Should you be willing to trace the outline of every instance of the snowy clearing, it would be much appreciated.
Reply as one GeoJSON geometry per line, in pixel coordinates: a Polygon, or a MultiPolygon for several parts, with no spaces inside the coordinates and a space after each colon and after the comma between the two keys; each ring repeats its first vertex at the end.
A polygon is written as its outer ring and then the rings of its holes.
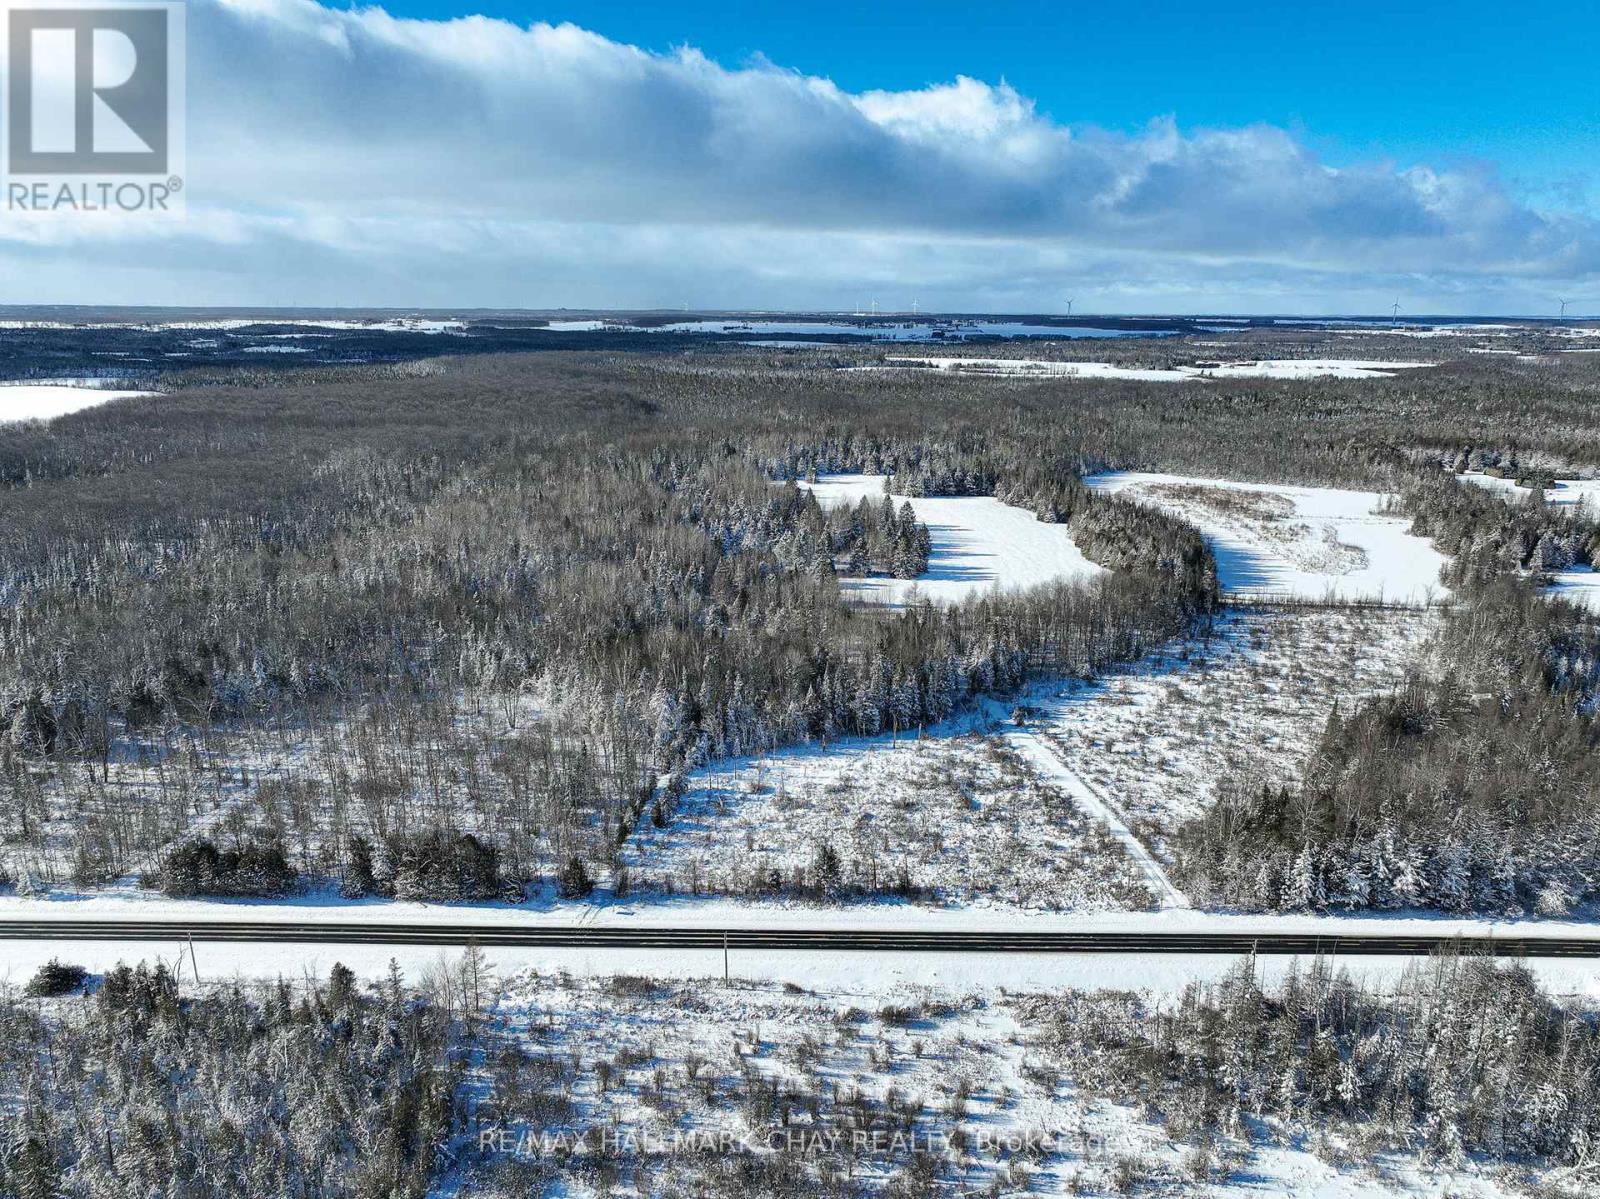
{"type": "Polygon", "coordinates": [[[0,424],[30,420],[48,420],[117,400],[157,394],[148,391],[103,389],[86,386],[55,384],[28,384],[2,383],[0,387],[0,424]]]}
{"type": "Polygon", "coordinates": [[[667,828],[643,822],[623,853],[642,904],[680,893],[779,901],[819,886],[824,847],[838,856],[832,891],[857,903],[905,899],[930,904],[1075,911],[1149,907],[1165,876],[1136,859],[1140,849],[1124,828],[1120,835],[1072,789],[1059,762],[1049,775],[1037,768],[1038,747],[975,732],[957,737],[919,739],[913,734],[822,749],[792,750],[697,773],[667,828]]]}
{"type": "Polygon", "coordinates": [[[1168,510],[1199,527],[1214,552],[1223,589],[1236,597],[1359,600],[1425,605],[1449,597],[1438,576],[1446,561],[1427,541],[1410,533],[1408,519],[1382,513],[1385,497],[1374,492],[1255,483],[1136,472],[1114,472],[1085,479],[1087,486],[1111,494],[1119,494],[1168,510]]]}
{"type": "MultiPolygon", "coordinates": [[[[848,1162],[856,1193],[906,1194],[904,1179],[917,1173],[912,1158],[940,1156],[939,1172],[970,1194],[1184,1193],[1234,1199],[1258,1193],[1324,1199],[1455,1196],[1480,1199],[1516,1193],[1470,1157],[1453,1166],[1426,1160],[1414,1149],[1358,1154],[1257,1128],[1240,1137],[1217,1136],[1203,1154],[1163,1115],[1081,1085],[1053,1059],[1046,1026],[1055,1001],[1038,995],[980,996],[910,986],[889,994],[752,984],[704,987],[640,977],[592,980],[529,973],[507,979],[486,1025],[486,1046],[467,1083],[487,1112],[507,1111],[506,1134],[485,1163],[464,1164],[439,1194],[526,1195],[566,1153],[541,1142],[555,1129],[607,1129],[621,1158],[652,1158],[649,1194],[710,1194],[705,1174],[729,1151],[784,1152],[794,1170],[813,1160],[848,1162]],[[493,1101],[528,1089],[504,1077],[504,1046],[518,1047],[525,1074],[540,1068],[565,1080],[556,1107],[493,1101]],[[666,1148],[686,1132],[719,1150],[683,1154],[666,1148]],[[841,1143],[833,1139],[845,1127],[856,1131],[841,1143]]],[[[608,1195],[624,1170],[602,1173],[598,1165],[575,1187],[561,1185],[562,1195],[608,1195]]]]}
{"type": "Polygon", "coordinates": [[[1348,711],[1361,697],[1395,688],[1419,662],[1424,640],[1435,624],[1431,613],[1368,609],[1224,613],[1213,636],[1164,650],[1103,679],[1058,687],[1054,696],[1030,701],[1042,712],[1037,727],[1066,764],[1090,785],[1110,797],[1144,842],[1157,851],[1179,823],[1203,813],[1222,780],[1258,779],[1280,785],[1295,782],[1335,703],[1348,711]]]}
{"type": "MultiPolygon", "coordinates": [[[[995,588],[1020,589],[1051,582],[1092,578],[1105,570],[1087,559],[1076,547],[1065,525],[1040,522],[1032,512],[1004,504],[991,497],[893,497],[897,505],[909,501],[918,520],[928,527],[933,542],[928,571],[913,581],[881,577],[840,579],[840,585],[851,598],[865,602],[903,606],[914,594],[940,604],[957,603],[995,588]]],[[[812,491],[824,508],[857,504],[863,497],[882,498],[885,478],[877,475],[838,475],[799,485],[812,491]]]]}
{"type": "MultiPolygon", "coordinates": [[[[1555,481],[1554,486],[1544,489],[1543,502],[1550,506],[1586,509],[1591,512],[1600,511],[1600,479],[1567,479],[1555,481]]],[[[1518,484],[1511,478],[1466,471],[1456,477],[1461,480],[1501,494],[1510,502],[1528,501],[1532,495],[1532,489],[1518,484]]]]}
{"type": "Polygon", "coordinates": [[[785,878],[812,865],[823,841],[839,851],[848,883],[884,891],[902,870],[915,903],[990,909],[1095,911],[1186,904],[1159,864],[1165,842],[1179,824],[1205,811],[1223,779],[1294,783],[1335,702],[1348,709],[1361,697],[1397,687],[1416,664],[1435,617],[1428,611],[1318,609],[1222,614],[1214,635],[1169,647],[1100,680],[1037,684],[1020,699],[1033,713],[1025,730],[1009,725],[1006,705],[992,703],[920,739],[913,733],[791,749],[710,767],[691,776],[685,800],[666,829],[640,828],[624,854],[636,882],[653,890],[636,901],[642,911],[658,905],[664,878],[678,891],[705,891],[761,901],[763,919],[781,897],[760,879],[775,869],[785,878]]]}
{"type": "Polygon", "coordinates": [[[1212,379],[1245,378],[1303,379],[1329,377],[1351,379],[1388,378],[1400,370],[1430,367],[1438,363],[1340,359],[1281,359],[1211,362],[1167,368],[1138,368],[1099,362],[1066,362],[1029,359],[1003,359],[931,356],[927,357],[891,356],[885,361],[892,366],[931,368],[952,372],[1015,377],[1052,378],[1119,379],[1158,382],[1181,382],[1212,379]]]}

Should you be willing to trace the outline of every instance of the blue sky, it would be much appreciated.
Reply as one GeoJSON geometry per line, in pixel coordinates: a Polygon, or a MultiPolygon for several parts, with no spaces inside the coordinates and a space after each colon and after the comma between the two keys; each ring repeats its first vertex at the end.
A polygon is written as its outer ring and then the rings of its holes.
{"type": "Polygon", "coordinates": [[[1006,81],[1058,122],[1134,131],[1156,116],[1174,115],[1182,126],[1238,126],[1260,122],[1296,129],[1332,163],[1382,158],[1443,164],[1470,158],[1496,163],[1518,191],[1593,205],[1600,182],[1600,2],[1518,7],[1499,0],[1396,0],[1386,3],[1181,3],[1101,4],[1006,0],[886,0],[848,4],[671,2],[525,3],[405,0],[387,6],[396,14],[439,19],[474,11],[520,23],[566,21],[657,52],[689,45],[730,66],[761,57],[796,71],[829,78],[847,90],[913,90],[966,75],[992,83],[1006,81]]]}
{"type": "Polygon", "coordinates": [[[1410,315],[1554,313],[1560,295],[1600,303],[1600,105],[1594,100],[1596,3],[1520,9],[1502,5],[1022,5],[1003,0],[811,6],[705,2],[522,5],[406,0],[357,9],[305,0],[189,0],[186,219],[9,220],[0,226],[0,275],[8,302],[377,306],[852,309],[863,304],[979,312],[1109,312],[1385,313],[1397,297],[1410,315]]]}

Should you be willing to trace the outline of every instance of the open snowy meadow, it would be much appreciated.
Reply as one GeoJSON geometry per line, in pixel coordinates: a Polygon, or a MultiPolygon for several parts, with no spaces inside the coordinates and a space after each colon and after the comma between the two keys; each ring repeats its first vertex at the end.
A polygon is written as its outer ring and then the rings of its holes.
{"type": "Polygon", "coordinates": [[[841,856],[839,886],[809,902],[872,897],[935,905],[1085,911],[1172,904],[1160,862],[1165,841],[1180,823],[1204,811],[1222,782],[1293,784],[1336,703],[1348,710],[1360,697],[1393,689],[1421,665],[1422,646],[1435,621],[1428,611],[1357,608],[1225,610],[1209,636],[1173,645],[1102,679],[1039,684],[1019,699],[1027,727],[1015,728],[1004,705],[991,704],[945,728],[787,750],[707,768],[690,776],[684,798],[667,828],[642,825],[625,850],[628,868],[654,894],[670,879],[672,890],[773,901],[796,898],[788,880],[814,869],[824,844],[841,856]]]}
{"type": "Polygon", "coordinates": [[[0,424],[31,420],[49,420],[121,399],[148,396],[152,392],[98,387],[91,379],[69,383],[0,383],[0,424]]]}
{"type": "MultiPolygon", "coordinates": [[[[849,595],[863,602],[902,605],[915,595],[939,603],[953,603],[998,588],[1002,590],[1018,589],[1050,582],[1086,579],[1104,572],[1103,568],[1088,560],[1075,545],[1065,525],[1040,522],[1033,513],[986,496],[938,497],[893,496],[896,506],[909,501],[918,521],[928,526],[932,544],[928,571],[915,579],[842,577],[841,585],[849,595]]],[[[824,507],[855,506],[863,498],[879,499],[885,495],[883,475],[836,475],[801,485],[814,493],[824,507]]]]}
{"type": "Polygon", "coordinates": [[[1113,472],[1086,479],[1090,487],[1157,506],[1195,524],[1207,538],[1217,561],[1219,579],[1225,591],[1240,597],[1324,599],[1426,604],[1447,597],[1438,577],[1445,560],[1426,540],[1409,533],[1409,519],[1386,512],[1385,497],[1376,492],[1254,483],[1139,472],[1113,472]]]}
{"type": "Polygon", "coordinates": [[[667,828],[642,827],[630,841],[625,858],[646,903],[664,891],[818,903],[886,899],[945,905],[1082,911],[1149,907],[1154,899],[1140,872],[1107,830],[1056,781],[1043,776],[997,731],[919,738],[914,730],[899,737],[781,753],[696,774],[667,828]]]}
{"type": "Polygon", "coordinates": [[[498,984],[467,1085],[482,1152],[448,1178],[440,1194],[520,1195],[540,1186],[588,1199],[625,1185],[660,1195],[723,1194],[729,1154],[748,1154],[789,1178],[818,1168],[845,1172],[869,1193],[904,1194],[937,1176],[976,1195],[1177,1193],[1235,1199],[1251,1196],[1495,1199],[1520,1193],[1515,1173],[1488,1170],[1469,1157],[1447,1162],[1414,1149],[1354,1143],[1347,1135],[1303,1137],[1277,1116],[1247,1120],[1229,1134],[1196,1136],[1172,1106],[1141,1103],[1108,1072],[1073,1067],[1077,1051],[1062,1052],[1058,1029],[1081,1023],[1105,1037],[1142,1017],[1142,1004],[1128,996],[1040,994],[1002,988],[970,993],[927,987],[869,990],[772,982],[686,983],[641,975],[589,978],[528,972],[498,984]]]}

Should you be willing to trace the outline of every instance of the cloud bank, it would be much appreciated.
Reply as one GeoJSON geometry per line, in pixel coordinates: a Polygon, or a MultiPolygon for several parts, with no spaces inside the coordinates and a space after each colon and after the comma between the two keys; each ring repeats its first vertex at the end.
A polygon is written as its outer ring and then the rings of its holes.
{"type": "Polygon", "coordinates": [[[1189,131],[1162,117],[1132,136],[1053,122],[1011,88],[964,78],[912,92],[852,92],[763,62],[731,70],[690,49],[660,56],[566,25],[521,27],[477,16],[444,22],[400,20],[376,8],[337,12],[308,0],[194,0],[189,7],[188,209],[185,222],[11,220],[0,232],[0,256],[15,302],[845,307],[866,301],[967,309],[1058,310],[1069,295],[1100,311],[1379,310],[1399,293],[1409,311],[1545,310],[1551,296],[1600,282],[1600,227],[1587,215],[1538,210],[1513,198],[1490,167],[1330,166],[1291,133],[1270,126],[1189,131]]]}

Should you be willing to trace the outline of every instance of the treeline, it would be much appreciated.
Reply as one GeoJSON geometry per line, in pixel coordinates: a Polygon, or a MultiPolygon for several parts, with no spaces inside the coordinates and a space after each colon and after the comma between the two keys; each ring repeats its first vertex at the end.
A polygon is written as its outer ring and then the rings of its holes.
{"type": "Polygon", "coordinates": [[[1183,884],[1200,900],[1250,908],[1336,909],[1432,907],[1461,912],[1561,914],[1600,891],[1600,840],[1592,816],[1600,794],[1600,726],[1595,711],[1600,688],[1600,625],[1571,605],[1544,599],[1526,587],[1502,583],[1447,613],[1432,650],[1434,673],[1348,713],[1334,712],[1298,786],[1242,777],[1221,788],[1213,808],[1180,831],[1177,843],[1183,884]]]}
{"type": "Polygon", "coordinates": [[[233,985],[202,996],[183,995],[166,965],[111,970],[89,998],[44,1008],[9,998],[0,1002],[0,1194],[26,1199],[86,1199],[178,1193],[198,1199],[306,1195],[359,1199],[424,1196],[439,1176],[443,1152],[460,1126],[459,1092],[464,1076],[458,1025],[448,1008],[418,998],[395,970],[375,994],[362,993],[349,969],[336,965],[326,982],[303,988],[282,981],[247,992],[233,985]]]}
{"type": "Polygon", "coordinates": [[[1042,1023],[1041,1042],[1080,1087],[1160,1113],[1170,1134],[1205,1149],[1217,1138],[1304,1137],[1360,1163],[1402,1149],[1453,1165],[1473,1157],[1538,1167],[1587,1166],[1589,1146],[1600,1131],[1600,1034],[1585,1013],[1566,1011],[1543,992],[1525,967],[1476,958],[1442,956],[1408,967],[1390,996],[1367,991],[1320,959],[1271,988],[1264,987],[1250,958],[1217,985],[1193,985],[1175,1007],[1150,1005],[1134,997],[1072,995],[1038,1001],[1029,1013],[1042,1023]]]}
{"type": "Polygon", "coordinates": [[[931,535],[926,525],[919,522],[909,502],[903,502],[897,512],[891,497],[885,495],[878,503],[865,496],[852,508],[842,507],[829,514],[827,524],[832,565],[837,573],[858,577],[876,574],[910,580],[927,571],[932,548],[931,535]]]}
{"type": "Polygon", "coordinates": [[[1542,502],[1543,479],[1526,500],[1508,502],[1508,496],[1442,473],[1423,472],[1408,483],[1401,495],[1400,510],[1412,518],[1412,532],[1429,540],[1449,558],[1442,580],[1453,588],[1470,588],[1508,576],[1523,575],[1537,579],[1567,569],[1592,565],[1600,547],[1600,528],[1591,517],[1572,508],[1556,508],[1542,502]]]}

